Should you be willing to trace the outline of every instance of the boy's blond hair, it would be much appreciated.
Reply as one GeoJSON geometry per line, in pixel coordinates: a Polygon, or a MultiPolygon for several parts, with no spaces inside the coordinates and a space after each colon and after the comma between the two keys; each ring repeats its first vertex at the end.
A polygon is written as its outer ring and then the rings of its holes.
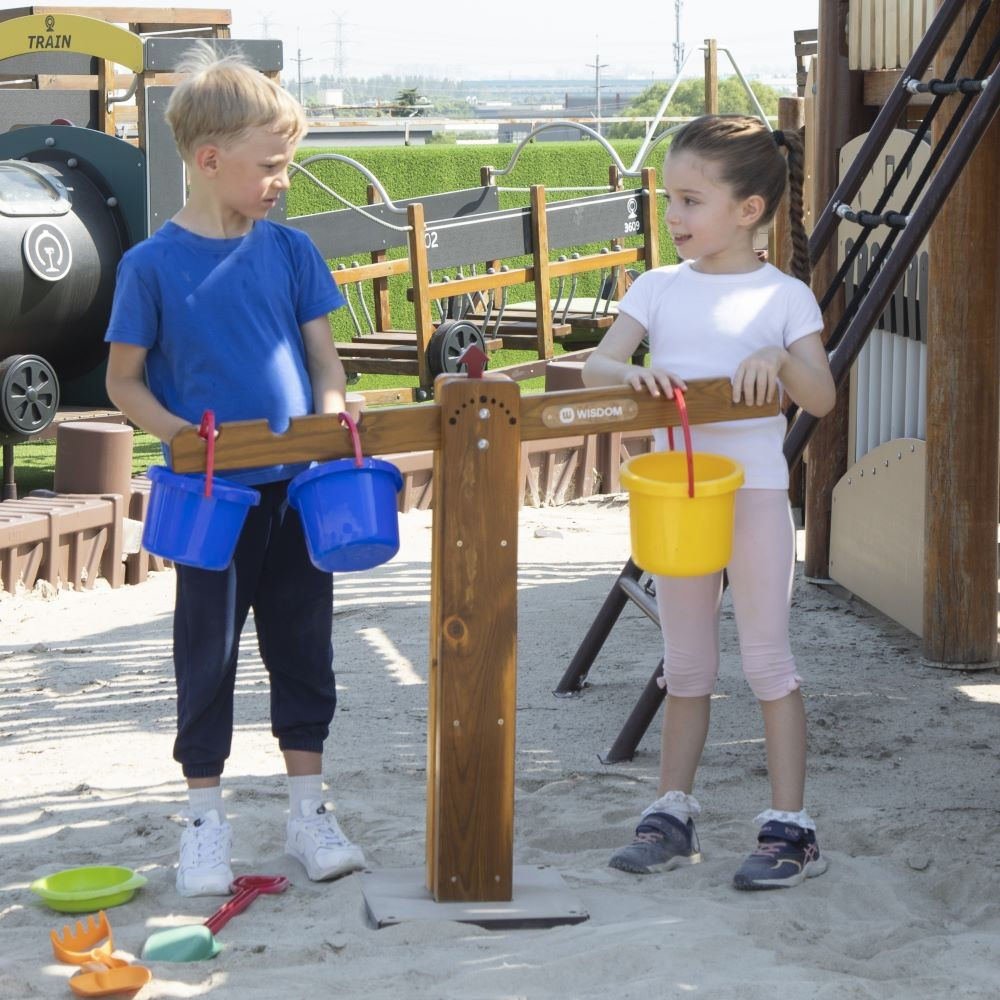
{"type": "Polygon", "coordinates": [[[247,63],[241,54],[220,57],[208,42],[200,41],[194,43],[178,67],[179,71],[189,74],[176,88],[170,98],[165,116],[182,158],[188,159],[199,146],[209,142],[225,146],[237,141],[250,129],[263,127],[297,143],[307,129],[304,111],[289,93],[247,63]]]}

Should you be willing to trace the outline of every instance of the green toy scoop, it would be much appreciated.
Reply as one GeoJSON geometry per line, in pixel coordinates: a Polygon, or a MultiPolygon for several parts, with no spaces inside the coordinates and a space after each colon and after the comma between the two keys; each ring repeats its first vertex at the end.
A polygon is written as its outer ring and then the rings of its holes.
{"type": "Polygon", "coordinates": [[[146,961],[193,962],[214,958],[222,949],[222,945],[218,942],[210,929],[204,924],[177,927],[153,933],[146,941],[141,952],[141,960],[146,961]]]}

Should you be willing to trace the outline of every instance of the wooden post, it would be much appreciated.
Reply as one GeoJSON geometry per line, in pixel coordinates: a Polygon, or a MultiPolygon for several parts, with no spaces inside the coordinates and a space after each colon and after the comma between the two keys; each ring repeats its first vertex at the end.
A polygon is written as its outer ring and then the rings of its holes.
{"type": "MultiPolygon", "coordinates": [[[[789,195],[787,189],[775,214],[770,233],[769,248],[769,261],[788,274],[792,257],[791,228],[789,216],[789,195]]],[[[779,99],[778,114],[778,128],[783,131],[798,131],[803,128],[805,121],[805,99],[797,97],[783,97],[779,99]]],[[[805,495],[803,467],[801,462],[797,462],[790,470],[789,500],[794,508],[800,509],[804,506],[805,495]]]]}
{"type": "Polygon", "coordinates": [[[705,113],[710,114],[718,114],[719,108],[717,39],[711,38],[705,40],[705,66],[704,73],[705,113]]]}
{"type": "Polygon", "coordinates": [[[642,169],[642,186],[644,193],[641,209],[643,221],[644,236],[643,257],[645,269],[650,270],[659,266],[659,217],[656,186],[656,169],[647,167],[642,169]]]}
{"type": "Polygon", "coordinates": [[[115,85],[115,67],[113,63],[99,57],[97,61],[97,107],[96,130],[111,135],[115,135],[114,117],[108,105],[108,98],[115,85]]]}
{"type": "MultiPolygon", "coordinates": [[[[1000,316],[996,307],[996,290],[1000,282],[1000,200],[996,180],[1000,170],[1000,123],[995,119],[940,211],[930,235],[930,282],[927,354],[927,402],[923,648],[927,660],[956,665],[991,665],[997,659],[997,536],[1000,397],[998,391],[1000,316]]],[[[986,16],[958,75],[971,76],[1000,27],[1000,11],[994,7],[986,16]]],[[[967,5],[960,13],[936,59],[934,74],[942,76],[973,16],[974,5],[967,5]]],[[[940,123],[947,122],[959,98],[949,96],[934,123],[937,143],[940,123]]]]}
{"type": "Polygon", "coordinates": [[[816,96],[817,57],[813,55],[808,59],[804,103],[804,142],[805,152],[804,163],[805,175],[803,194],[806,233],[812,235],[815,219],[815,193],[814,195],[816,146],[818,135],[816,96]]]}
{"type": "MultiPolygon", "coordinates": [[[[623,266],[617,270],[618,277],[614,287],[611,291],[611,295],[616,301],[620,301],[627,289],[628,277],[623,266]]],[[[619,169],[615,164],[610,164],[608,170],[610,192],[622,190],[622,181],[619,169]]],[[[615,237],[610,240],[610,246],[613,251],[623,248],[624,242],[620,237],[615,237]]]]}
{"type": "Polygon", "coordinates": [[[418,355],[419,382],[422,387],[431,386],[432,379],[427,358],[427,347],[434,330],[431,302],[429,296],[429,280],[423,204],[414,202],[407,207],[409,256],[413,278],[413,298],[416,336],[418,355]]]}
{"type": "MultiPolygon", "coordinates": [[[[494,185],[491,169],[487,164],[480,168],[480,184],[484,187],[489,187],[494,185]]],[[[500,259],[492,259],[484,262],[484,268],[487,270],[499,271],[501,264],[500,259]]]]}
{"type": "MultiPolygon", "coordinates": [[[[775,213],[770,242],[769,259],[779,269],[787,272],[791,259],[791,230],[789,219],[788,190],[775,213]]],[[[778,128],[782,131],[797,132],[804,126],[805,100],[797,97],[781,97],[778,106],[778,128]]]]}
{"type": "MultiPolygon", "coordinates": [[[[372,289],[375,329],[379,332],[391,330],[390,300],[389,295],[388,278],[384,276],[372,278],[372,289]]],[[[369,205],[381,203],[381,198],[374,185],[367,185],[367,201],[369,205]]],[[[383,263],[387,258],[387,253],[384,249],[371,252],[370,259],[373,264],[383,263]]]]}
{"type": "MultiPolygon", "coordinates": [[[[817,134],[813,137],[815,152],[815,174],[813,179],[814,219],[818,216],[837,187],[840,148],[851,138],[867,128],[873,115],[862,104],[862,74],[849,72],[846,51],[848,0],[821,0],[819,10],[819,47],[816,108],[817,134]]],[[[805,575],[815,580],[829,577],[829,546],[833,488],[846,470],[849,403],[849,387],[846,381],[841,390],[834,410],[818,425],[806,453],[806,542],[805,575]]],[[[832,240],[825,253],[814,266],[812,285],[818,296],[825,293],[837,271],[837,242],[832,240]]],[[[835,326],[845,309],[842,288],[826,311],[824,340],[835,326]]]]}
{"type": "Polygon", "coordinates": [[[144,70],[139,76],[135,95],[136,109],[137,147],[144,152],[147,148],[146,121],[147,112],[146,103],[146,89],[154,75],[144,70]]]}
{"type": "Polygon", "coordinates": [[[488,375],[482,379],[440,375],[434,386],[441,415],[441,451],[435,455],[430,628],[427,885],[437,902],[466,900],[505,901],[512,899],[517,602],[518,473],[520,449],[520,397],[518,384],[504,377],[488,375]]]}
{"type": "Polygon", "coordinates": [[[553,330],[549,270],[550,266],[545,191],[543,185],[532,185],[530,190],[533,255],[533,276],[535,296],[535,321],[537,336],[537,351],[539,358],[548,359],[553,356],[553,330]]]}

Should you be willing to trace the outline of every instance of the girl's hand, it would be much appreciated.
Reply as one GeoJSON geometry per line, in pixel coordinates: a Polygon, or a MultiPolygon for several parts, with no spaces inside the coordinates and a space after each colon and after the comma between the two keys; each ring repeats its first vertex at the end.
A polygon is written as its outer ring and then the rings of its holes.
{"type": "Polygon", "coordinates": [[[624,376],[626,384],[638,391],[647,390],[651,396],[658,397],[662,394],[668,399],[673,399],[673,390],[675,386],[683,391],[687,389],[686,383],[679,377],[671,373],[635,365],[628,365],[624,376]]]}
{"type": "Polygon", "coordinates": [[[788,352],[780,347],[764,347],[752,354],[741,362],[732,379],[733,393],[733,402],[738,403],[744,400],[749,405],[762,405],[773,402],[777,394],[779,373],[789,356],[788,352]]]}

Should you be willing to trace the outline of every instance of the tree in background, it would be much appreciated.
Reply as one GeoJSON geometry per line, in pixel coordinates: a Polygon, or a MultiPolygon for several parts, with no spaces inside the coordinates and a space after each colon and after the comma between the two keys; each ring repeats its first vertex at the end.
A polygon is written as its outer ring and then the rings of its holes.
{"type": "MultiPolygon", "coordinates": [[[[695,117],[705,113],[704,80],[691,78],[680,83],[665,113],[671,117],[695,117]]],[[[755,114],[756,111],[738,78],[732,76],[719,79],[719,111],[725,113],[755,114]]],[[[653,118],[668,90],[668,83],[655,83],[631,102],[622,112],[621,117],[653,118]]],[[[776,116],[781,92],[774,88],[752,80],[750,86],[766,115],[776,116]]],[[[609,127],[608,132],[610,138],[641,138],[645,135],[646,123],[638,122],[634,124],[616,124],[609,127]]]]}
{"type": "Polygon", "coordinates": [[[430,105],[430,101],[419,93],[416,87],[400,89],[395,99],[396,108],[392,111],[392,115],[398,117],[413,117],[421,115],[430,105]]]}

